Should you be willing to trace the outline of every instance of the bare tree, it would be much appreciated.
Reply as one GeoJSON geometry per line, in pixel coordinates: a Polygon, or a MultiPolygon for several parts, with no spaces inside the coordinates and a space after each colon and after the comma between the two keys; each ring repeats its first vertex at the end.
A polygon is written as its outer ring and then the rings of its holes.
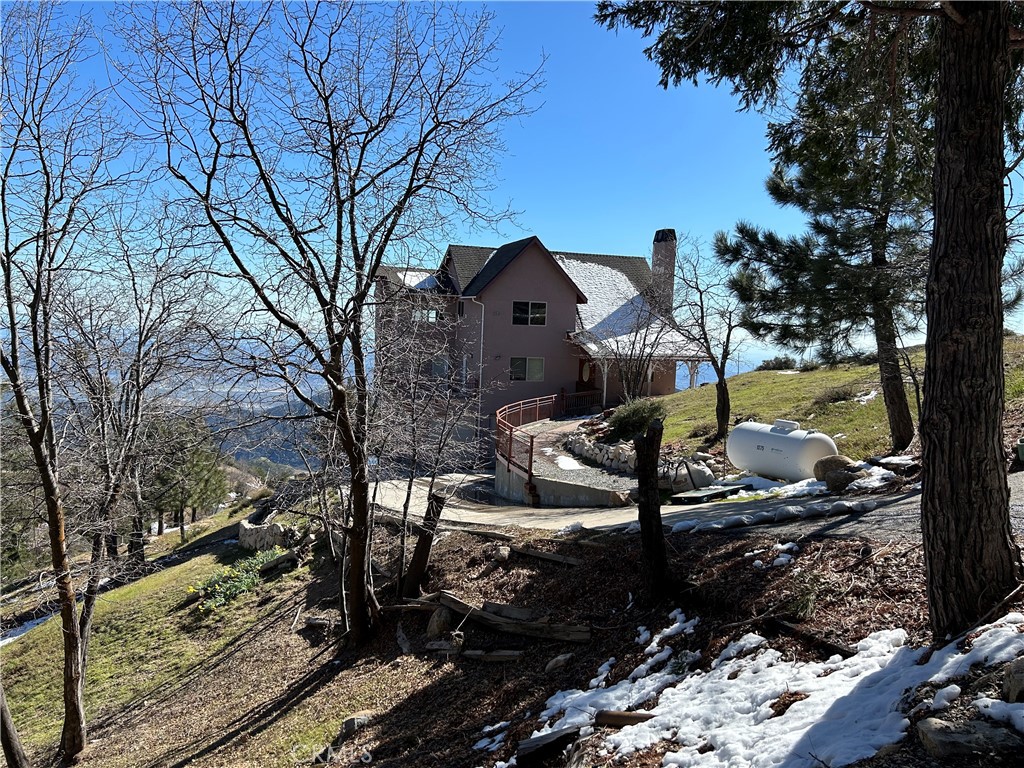
{"type": "Polygon", "coordinates": [[[676,268],[677,309],[676,313],[681,332],[689,338],[707,359],[716,375],[716,430],[713,440],[724,439],[728,432],[731,408],[727,376],[727,364],[736,353],[739,341],[736,333],[742,324],[742,304],[729,288],[730,271],[717,260],[703,257],[698,246],[693,242],[688,249],[679,251],[676,268]]]}
{"type": "Polygon", "coordinates": [[[97,592],[104,579],[141,563],[144,558],[140,509],[134,509],[131,537],[132,562],[120,562],[121,511],[142,491],[132,485],[139,482],[142,443],[150,422],[192,412],[199,397],[201,366],[197,353],[212,325],[203,310],[211,293],[210,279],[193,254],[193,246],[162,212],[138,212],[126,200],[110,217],[111,229],[85,271],[70,274],[53,301],[53,347],[54,381],[66,425],[62,450],[73,471],[65,479],[77,499],[71,528],[91,542],[92,558],[79,621],[84,669],[97,592]]]}
{"type": "Polygon", "coordinates": [[[62,290],[82,248],[102,222],[112,192],[123,183],[116,168],[129,175],[128,165],[118,163],[127,145],[107,111],[106,94],[92,86],[82,87],[75,75],[89,55],[90,30],[84,19],[67,17],[59,4],[44,2],[37,4],[5,4],[2,13],[2,156],[3,173],[0,182],[0,212],[4,225],[2,267],[5,312],[0,330],[0,364],[10,385],[17,414],[28,441],[45,502],[52,568],[56,577],[63,638],[63,727],[60,748],[66,760],[78,754],[86,745],[82,643],[66,539],[65,504],[61,486],[60,415],[55,409],[53,348],[55,296],[62,290]]]}
{"type": "Polygon", "coordinates": [[[489,207],[483,194],[490,189],[503,121],[526,113],[525,99],[538,85],[535,74],[498,86],[491,74],[497,50],[486,13],[469,14],[456,5],[386,5],[316,2],[299,4],[134,4],[123,7],[120,28],[133,56],[124,69],[155,113],[149,125],[160,136],[167,171],[193,206],[197,223],[210,231],[253,298],[247,344],[256,384],[273,381],[311,413],[334,425],[350,471],[351,520],[349,524],[351,639],[359,643],[369,636],[372,624],[367,547],[370,539],[368,424],[370,389],[367,308],[374,278],[384,256],[437,236],[453,216],[494,221],[506,213],[489,207]]]}
{"type": "Polygon", "coordinates": [[[2,681],[0,679],[0,745],[9,768],[30,768],[30,763],[22,745],[5,697],[2,681]]]}

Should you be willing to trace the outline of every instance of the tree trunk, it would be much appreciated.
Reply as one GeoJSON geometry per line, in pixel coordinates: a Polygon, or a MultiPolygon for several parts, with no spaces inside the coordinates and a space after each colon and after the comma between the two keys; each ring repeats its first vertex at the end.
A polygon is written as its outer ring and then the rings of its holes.
{"type": "Polygon", "coordinates": [[[1002,427],[1004,401],[1001,272],[1006,245],[1003,128],[1010,28],[1006,3],[952,3],[964,23],[946,17],[941,21],[939,91],[936,116],[935,217],[927,290],[927,326],[924,409],[920,429],[925,469],[922,498],[922,529],[928,580],[928,598],[932,632],[937,641],[970,628],[1015,587],[1021,572],[1020,554],[1012,540],[1002,427]]]}
{"type": "MultiPolygon", "coordinates": [[[[119,534],[115,531],[109,531],[105,536],[106,556],[111,560],[116,562],[120,556],[120,552],[119,548],[120,544],[120,539],[119,534]]],[[[113,525],[113,521],[109,524],[113,525]]]]}
{"type": "Polygon", "coordinates": [[[873,313],[873,322],[877,351],[881,387],[889,424],[893,452],[901,452],[909,446],[914,436],[914,426],[902,374],[894,319],[892,309],[886,304],[876,303],[873,313]]]}
{"type": "Polygon", "coordinates": [[[447,499],[439,493],[431,493],[428,498],[428,503],[423,525],[425,529],[419,536],[407,572],[403,576],[403,593],[405,597],[418,597],[420,593],[420,584],[426,572],[435,532],[443,509],[447,499]]]}
{"type": "Polygon", "coordinates": [[[351,502],[352,508],[351,525],[348,532],[348,605],[350,634],[354,644],[358,645],[366,642],[370,638],[372,626],[367,595],[369,574],[368,570],[369,516],[369,487],[364,468],[359,469],[353,468],[353,476],[351,484],[351,502]]]}
{"type": "Polygon", "coordinates": [[[728,433],[731,410],[731,405],[730,396],[724,366],[722,370],[717,372],[718,376],[716,384],[716,430],[715,439],[718,440],[724,439],[728,433]]]}
{"type": "Polygon", "coordinates": [[[0,678],[0,745],[9,768],[30,768],[30,763],[20,741],[18,733],[13,721],[5,696],[2,682],[0,678]]]}
{"type": "Polygon", "coordinates": [[[658,481],[659,455],[663,432],[662,420],[653,420],[649,426],[646,435],[637,435],[633,440],[636,453],[636,471],[639,489],[638,516],[641,532],[642,553],[652,594],[658,599],[669,591],[669,577],[663,527],[660,511],[661,502],[658,481]]]}

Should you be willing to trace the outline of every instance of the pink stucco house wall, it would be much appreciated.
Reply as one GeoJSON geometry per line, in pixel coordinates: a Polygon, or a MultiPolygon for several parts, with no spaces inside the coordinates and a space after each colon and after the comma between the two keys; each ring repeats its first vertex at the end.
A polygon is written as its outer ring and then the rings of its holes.
{"type": "Polygon", "coordinates": [[[407,309],[378,312],[378,336],[407,333],[418,340],[417,347],[436,351],[419,373],[447,374],[446,380],[475,400],[473,411],[478,437],[493,429],[495,410],[507,404],[545,395],[593,392],[586,400],[599,406],[617,404],[624,396],[617,369],[625,351],[638,344],[650,345],[645,395],[663,395],[675,391],[676,364],[688,364],[692,380],[703,357],[671,322],[665,320],[672,302],[675,255],[675,231],[659,230],[654,239],[652,265],[640,257],[550,251],[536,235],[494,248],[450,244],[436,271],[389,265],[381,268],[376,293],[381,308],[402,304],[407,309]],[[387,330],[381,327],[380,317],[391,317],[387,330]]]}

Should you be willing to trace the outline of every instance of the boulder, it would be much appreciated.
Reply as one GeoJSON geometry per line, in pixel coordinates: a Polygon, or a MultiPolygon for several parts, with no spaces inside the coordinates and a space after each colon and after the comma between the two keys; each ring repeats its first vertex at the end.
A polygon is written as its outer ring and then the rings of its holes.
{"type": "Polygon", "coordinates": [[[573,657],[574,653],[566,653],[555,657],[550,660],[545,667],[544,672],[549,674],[556,670],[560,669],[566,666],[573,657]]]}
{"type": "Polygon", "coordinates": [[[426,632],[427,639],[435,639],[446,636],[453,629],[455,625],[453,612],[447,607],[441,606],[432,613],[429,620],[426,632]]]}
{"type": "Polygon", "coordinates": [[[1019,657],[1008,664],[1005,669],[1005,675],[1003,685],[1003,700],[1009,703],[1019,703],[1024,702],[1024,657],[1019,657]]]}
{"type": "Polygon", "coordinates": [[[855,466],[859,463],[852,459],[842,455],[833,455],[821,458],[814,465],[813,470],[815,479],[819,481],[826,481],[827,474],[831,471],[837,470],[852,471],[851,467],[855,466]]]}
{"type": "MultiPolygon", "coordinates": [[[[868,472],[864,470],[853,472],[841,469],[835,469],[825,473],[824,480],[828,489],[832,493],[842,493],[851,483],[860,478],[868,476],[868,472]]],[[[816,464],[815,470],[817,470],[816,464]]]]}
{"type": "Polygon", "coordinates": [[[935,718],[926,718],[918,723],[917,729],[922,745],[929,754],[940,760],[945,760],[975,756],[1019,755],[1024,746],[1024,739],[1004,728],[980,721],[970,721],[960,724],[955,724],[935,718]]]}

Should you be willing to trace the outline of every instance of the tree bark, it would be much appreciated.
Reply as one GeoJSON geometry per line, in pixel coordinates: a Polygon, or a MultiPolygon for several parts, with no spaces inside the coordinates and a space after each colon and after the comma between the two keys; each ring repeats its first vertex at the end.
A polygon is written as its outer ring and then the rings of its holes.
{"type": "Polygon", "coordinates": [[[725,438],[728,433],[731,410],[730,394],[724,368],[717,372],[718,378],[716,385],[716,432],[715,439],[720,440],[725,438]]]}
{"type": "Polygon", "coordinates": [[[663,424],[661,420],[652,420],[645,435],[637,435],[633,440],[636,453],[636,471],[639,488],[638,515],[641,531],[642,554],[652,594],[658,599],[669,591],[669,577],[666,551],[660,509],[661,503],[658,482],[659,455],[663,432],[663,424]]]}
{"type": "Polygon", "coordinates": [[[893,452],[901,452],[909,446],[914,436],[914,426],[903,380],[898,348],[895,323],[891,307],[885,304],[877,303],[874,309],[873,323],[876,343],[881,387],[889,424],[893,452]]]}
{"type": "Polygon", "coordinates": [[[922,498],[922,531],[926,560],[931,628],[936,641],[969,629],[1015,587],[1021,574],[1020,553],[1013,542],[1009,518],[1009,495],[1002,438],[1002,417],[1004,401],[1001,274],[1006,245],[1003,125],[1010,25],[1006,3],[952,3],[963,23],[945,17],[941,22],[939,88],[936,118],[937,153],[934,180],[935,216],[927,290],[927,329],[923,416],[920,427],[925,471],[922,498]]]}
{"type": "Polygon", "coordinates": [[[416,546],[409,564],[408,571],[402,576],[403,584],[403,593],[405,597],[418,597],[420,593],[420,584],[426,572],[435,532],[443,509],[447,499],[439,493],[431,493],[428,498],[428,503],[423,525],[426,530],[418,536],[416,546]]]}
{"type": "Polygon", "coordinates": [[[2,680],[0,680],[0,745],[9,768],[32,768],[23,748],[6,700],[2,680]]]}

